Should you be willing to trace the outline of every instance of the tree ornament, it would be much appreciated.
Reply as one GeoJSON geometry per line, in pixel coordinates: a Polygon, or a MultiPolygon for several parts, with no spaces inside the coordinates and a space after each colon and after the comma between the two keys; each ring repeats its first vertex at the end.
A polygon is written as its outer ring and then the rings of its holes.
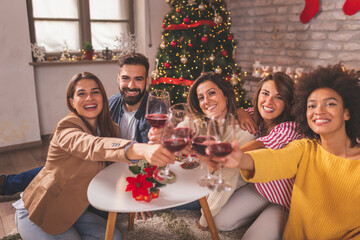
{"type": "Polygon", "coordinates": [[[178,13],[182,12],[181,11],[181,9],[177,8],[176,11],[178,13]]]}
{"type": "Polygon", "coordinates": [[[158,77],[158,70],[153,70],[151,73],[151,78],[153,79],[157,79],[158,77]]]}
{"type": "Polygon", "coordinates": [[[222,72],[222,70],[219,66],[215,68],[214,72],[218,74],[221,74],[222,72]]]}
{"type": "Polygon", "coordinates": [[[178,79],[181,81],[185,80],[184,79],[182,76],[178,79]]]}
{"type": "Polygon", "coordinates": [[[345,14],[350,16],[355,14],[356,12],[360,10],[360,1],[356,0],[346,0],[346,1],[343,6],[343,10],[345,14]]]}
{"type": "Polygon", "coordinates": [[[234,38],[234,34],[230,33],[227,39],[230,40],[232,40],[234,38]]]}
{"type": "Polygon", "coordinates": [[[234,86],[238,84],[239,79],[234,73],[230,79],[230,84],[234,86]]]}
{"type": "Polygon", "coordinates": [[[222,50],[221,53],[222,56],[225,57],[229,54],[228,53],[226,50],[222,50]]]}
{"type": "Polygon", "coordinates": [[[209,58],[209,59],[212,63],[215,59],[215,58],[214,54],[211,54],[209,58]]]}
{"type": "Polygon", "coordinates": [[[184,56],[182,56],[180,60],[182,62],[180,63],[186,64],[188,62],[188,58],[184,56]]]}
{"type": "Polygon", "coordinates": [[[208,41],[208,37],[206,36],[202,36],[201,38],[201,42],[204,43],[206,43],[208,41]]]}
{"type": "Polygon", "coordinates": [[[300,16],[300,19],[302,23],[306,23],[308,22],[315,16],[319,9],[319,0],[305,0],[305,6],[300,16]]]}
{"type": "Polygon", "coordinates": [[[183,97],[186,98],[187,98],[188,94],[189,93],[185,91],[183,94],[183,97]]]}
{"type": "Polygon", "coordinates": [[[214,18],[214,23],[218,25],[222,23],[223,19],[221,16],[222,15],[216,14],[214,18]]]}
{"type": "Polygon", "coordinates": [[[171,41],[170,45],[173,47],[176,47],[177,46],[177,42],[175,41],[171,41]]]}
{"type": "Polygon", "coordinates": [[[194,46],[193,45],[190,41],[188,44],[188,45],[190,48],[194,46]]]}
{"type": "Polygon", "coordinates": [[[165,42],[162,42],[160,45],[160,47],[163,51],[166,47],[166,46],[165,42]]]}
{"type": "Polygon", "coordinates": [[[205,10],[205,6],[202,2],[201,4],[199,4],[198,8],[200,11],[204,11],[205,10]]]}
{"type": "Polygon", "coordinates": [[[186,16],[183,20],[183,21],[185,24],[189,24],[190,23],[190,19],[187,17],[186,16]]]}
{"type": "Polygon", "coordinates": [[[195,0],[188,0],[188,5],[190,5],[190,6],[195,4],[195,0]]]}
{"type": "Polygon", "coordinates": [[[162,24],[162,28],[166,28],[166,25],[164,24],[162,24]]]}
{"type": "Polygon", "coordinates": [[[171,68],[170,67],[170,63],[169,62],[165,62],[164,64],[164,68],[167,69],[171,68]]]}

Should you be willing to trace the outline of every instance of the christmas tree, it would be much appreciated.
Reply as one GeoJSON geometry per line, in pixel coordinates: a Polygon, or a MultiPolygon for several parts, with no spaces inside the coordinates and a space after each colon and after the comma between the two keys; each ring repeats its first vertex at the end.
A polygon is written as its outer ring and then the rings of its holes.
{"type": "Polygon", "coordinates": [[[242,82],[240,78],[241,70],[235,63],[235,54],[236,42],[233,35],[230,31],[231,21],[230,13],[227,11],[225,1],[221,0],[165,0],[171,7],[171,11],[164,17],[163,24],[162,41],[158,50],[155,69],[151,74],[153,89],[162,89],[168,91],[171,97],[171,104],[186,102],[188,90],[194,80],[204,72],[212,71],[222,75],[225,81],[227,81],[233,86],[237,102],[239,107],[246,107],[250,106],[250,102],[244,99],[246,93],[242,88],[242,82]]]}

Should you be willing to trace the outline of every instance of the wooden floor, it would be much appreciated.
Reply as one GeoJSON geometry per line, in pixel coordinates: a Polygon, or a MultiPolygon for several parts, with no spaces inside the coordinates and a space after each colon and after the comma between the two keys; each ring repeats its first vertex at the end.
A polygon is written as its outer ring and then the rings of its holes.
{"type": "MultiPolygon", "coordinates": [[[[44,138],[42,146],[24,149],[15,151],[0,153],[0,175],[6,175],[18,173],[32,169],[41,166],[43,166],[46,160],[48,146],[49,140],[44,138]]],[[[15,210],[11,204],[19,198],[19,194],[16,194],[12,196],[0,196],[0,239],[16,231],[16,228],[14,220],[14,216],[15,210]]]]}

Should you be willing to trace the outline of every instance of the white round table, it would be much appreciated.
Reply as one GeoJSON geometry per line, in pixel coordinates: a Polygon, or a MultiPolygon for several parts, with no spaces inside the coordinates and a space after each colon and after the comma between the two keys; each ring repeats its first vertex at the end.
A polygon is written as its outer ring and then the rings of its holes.
{"type": "Polygon", "coordinates": [[[182,169],[177,161],[175,164],[171,165],[170,170],[174,172],[177,178],[175,183],[166,185],[160,188],[159,197],[148,202],[138,201],[132,198],[131,191],[125,192],[127,184],[126,177],[135,176],[128,168],[128,163],[119,162],[112,164],[101,171],[93,178],[89,185],[87,194],[90,204],[99,210],[108,211],[109,213],[106,234],[106,239],[112,239],[115,226],[116,217],[116,213],[121,212],[130,212],[129,229],[132,230],[134,226],[134,213],[166,209],[178,206],[197,200],[199,200],[208,224],[213,239],[219,239],[218,234],[207,203],[206,196],[211,192],[209,189],[199,186],[197,180],[206,173],[199,168],[188,170],[182,169]]]}

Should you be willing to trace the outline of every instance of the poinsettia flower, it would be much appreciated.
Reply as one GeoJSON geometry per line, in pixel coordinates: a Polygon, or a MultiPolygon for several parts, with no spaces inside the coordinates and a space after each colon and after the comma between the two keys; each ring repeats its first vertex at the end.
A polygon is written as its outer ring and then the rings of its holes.
{"type": "Polygon", "coordinates": [[[144,169],[144,170],[146,173],[147,178],[152,178],[154,172],[157,168],[157,166],[153,166],[149,165],[149,166],[144,169]]]}
{"type": "Polygon", "coordinates": [[[152,187],[153,185],[153,183],[149,182],[146,180],[147,176],[145,175],[138,174],[136,178],[132,177],[127,177],[126,179],[128,182],[129,183],[125,191],[132,191],[132,197],[136,199],[140,197],[149,197],[149,193],[148,189],[152,187]]]}

